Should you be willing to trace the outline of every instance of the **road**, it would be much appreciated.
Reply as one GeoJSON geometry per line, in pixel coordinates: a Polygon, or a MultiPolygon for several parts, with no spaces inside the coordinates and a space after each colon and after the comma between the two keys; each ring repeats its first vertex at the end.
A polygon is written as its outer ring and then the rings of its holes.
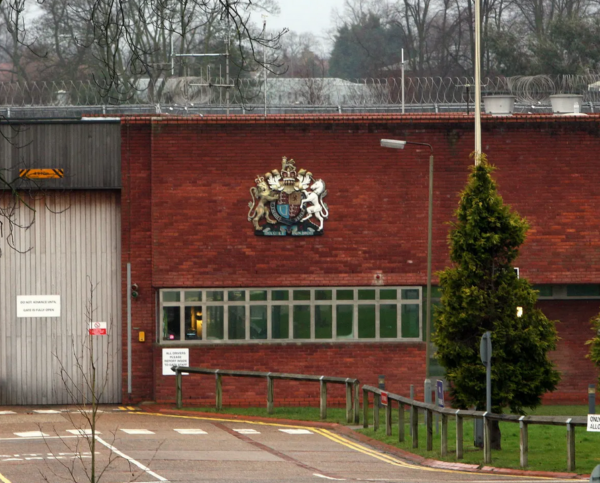
{"type": "MultiPolygon", "coordinates": [[[[99,415],[95,448],[96,476],[103,472],[101,481],[106,483],[203,482],[246,482],[317,483],[321,481],[424,482],[434,481],[482,483],[539,482],[539,478],[512,477],[475,473],[466,473],[421,467],[355,442],[330,430],[290,426],[280,424],[208,419],[147,413],[106,407],[99,415]]],[[[0,410],[0,483],[88,482],[84,468],[91,469],[92,451],[86,431],[89,427],[81,413],[67,409],[29,409],[20,407],[0,410]]]]}

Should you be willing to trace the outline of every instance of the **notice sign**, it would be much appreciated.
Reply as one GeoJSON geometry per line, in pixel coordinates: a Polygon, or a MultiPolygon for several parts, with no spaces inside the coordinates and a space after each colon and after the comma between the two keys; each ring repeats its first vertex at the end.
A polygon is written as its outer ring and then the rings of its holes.
{"type": "Polygon", "coordinates": [[[61,313],[60,295],[24,295],[22,296],[17,296],[17,317],[20,318],[43,317],[60,317],[61,313]]]}
{"type": "Polygon", "coordinates": [[[384,406],[388,406],[389,401],[388,396],[388,392],[381,391],[381,405],[384,406]]]}
{"type": "Polygon", "coordinates": [[[95,336],[98,335],[107,335],[107,323],[105,322],[91,322],[89,325],[89,335],[95,336]]]}
{"type": "Polygon", "coordinates": [[[589,414],[588,416],[587,429],[588,432],[600,432],[600,415],[589,414]]]}
{"type": "Polygon", "coordinates": [[[443,408],[444,408],[444,388],[443,381],[441,380],[437,380],[436,387],[437,403],[438,407],[443,408]]]}
{"type": "Polygon", "coordinates": [[[163,375],[175,375],[175,372],[171,368],[175,366],[189,367],[189,349],[163,349],[162,352],[163,369],[162,372],[163,375]]]}

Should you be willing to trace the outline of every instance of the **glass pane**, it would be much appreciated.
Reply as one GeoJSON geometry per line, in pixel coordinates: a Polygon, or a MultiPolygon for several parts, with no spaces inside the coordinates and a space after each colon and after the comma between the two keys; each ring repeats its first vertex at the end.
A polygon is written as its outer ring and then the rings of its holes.
{"type": "Polygon", "coordinates": [[[228,306],[228,338],[231,340],[241,340],[245,339],[245,314],[246,306],[228,306]]]}
{"type": "Polygon", "coordinates": [[[206,336],[207,340],[219,340],[223,339],[224,335],[224,306],[208,306],[206,309],[206,336]]]}
{"type": "Polygon", "coordinates": [[[240,301],[245,301],[246,299],[246,295],[244,290],[236,290],[232,291],[228,291],[228,301],[233,301],[231,302],[240,301]]]}
{"type": "Polygon", "coordinates": [[[214,302],[223,301],[224,299],[224,292],[222,291],[207,291],[206,294],[206,298],[207,302],[214,302]]]}
{"type": "Polygon", "coordinates": [[[266,301],[267,299],[267,291],[265,290],[251,290],[250,293],[250,300],[253,301],[266,301]]]}
{"type": "Polygon", "coordinates": [[[419,337],[419,304],[406,304],[402,305],[401,314],[402,320],[401,324],[402,338],[415,338],[419,337]]]}
{"type": "Polygon", "coordinates": [[[272,300],[277,301],[285,301],[289,300],[289,291],[287,290],[273,290],[272,293],[272,300]]]}
{"type": "Polygon", "coordinates": [[[259,305],[255,306],[250,306],[250,339],[267,339],[267,305],[259,305]]]}
{"type": "Polygon", "coordinates": [[[293,293],[294,300],[299,300],[303,301],[306,300],[310,300],[310,290],[294,290],[293,293]]]}
{"type": "Polygon", "coordinates": [[[180,291],[164,291],[162,292],[163,298],[163,302],[179,302],[180,300],[180,291]]]}
{"type": "Polygon", "coordinates": [[[381,289],[380,292],[380,299],[383,300],[396,300],[397,298],[397,290],[395,289],[381,289]]]}
{"type": "Polygon", "coordinates": [[[332,290],[315,290],[315,299],[318,300],[332,300],[332,290]]]}
{"type": "Polygon", "coordinates": [[[310,339],[310,306],[304,305],[295,305],[293,308],[293,339],[310,339]]]}
{"type": "Polygon", "coordinates": [[[376,315],[376,305],[358,305],[358,338],[375,338],[376,332],[375,321],[376,315]]]}
{"type": "Polygon", "coordinates": [[[407,300],[418,300],[419,298],[419,290],[417,289],[402,289],[401,291],[402,295],[402,299],[407,300]]]}
{"type": "Polygon", "coordinates": [[[163,307],[163,340],[181,340],[180,321],[180,307],[163,307]]]}
{"type": "Polygon", "coordinates": [[[337,327],[336,338],[353,338],[353,315],[354,305],[336,305],[337,327]]]}
{"type": "Polygon", "coordinates": [[[337,300],[353,300],[354,298],[354,291],[352,290],[340,289],[342,290],[337,290],[336,293],[337,300]]]}
{"type": "Polygon", "coordinates": [[[538,296],[541,297],[552,297],[553,295],[553,286],[551,285],[533,285],[533,289],[538,291],[539,292],[538,296]]]}
{"type": "Polygon", "coordinates": [[[568,284],[567,287],[567,296],[580,297],[596,297],[600,296],[600,285],[591,285],[593,284],[582,285],[568,284]]]}
{"type": "Polygon", "coordinates": [[[361,300],[375,300],[375,290],[360,290],[359,288],[358,293],[358,299],[361,300]]]}
{"type": "Polygon", "coordinates": [[[202,301],[202,295],[201,291],[186,291],[185,294],[185,301],[194,302],[198,302],[202,301]]]}
{"type": "Polygon", "coordinates": [[[315,339],[332,339],[332,306],[328,305],[315,305],[315,339]]]}
{"type": "Polygon", "coordinates": [[[289,339],[289,306],[272,306],[272,339],[289,339]]]}
{"type": "Polygon", "coordinates": [[[380,338],[397,338],[397,305],[382,304],[380,307],[380,338]]]}
{"type": "Polygon", "coordinates": [[[196,307],[185,307],[185,340],[202,340],[202,306],[196,307]]]}

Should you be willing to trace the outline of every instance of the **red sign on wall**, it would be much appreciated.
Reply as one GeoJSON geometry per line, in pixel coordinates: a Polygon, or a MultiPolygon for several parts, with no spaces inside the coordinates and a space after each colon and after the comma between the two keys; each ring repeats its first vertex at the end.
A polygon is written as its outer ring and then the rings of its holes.
{"type": "Polygon", "coordinates": [[[107,323],[105,322],[91,322],[89,325],[89,335],[107,335],[107,323]]]}
{"type": "Polygon", "coordinates": [[[381,405],[384,406],[388,406],[388,393],[386,392],[381,392],[381,405]]]}

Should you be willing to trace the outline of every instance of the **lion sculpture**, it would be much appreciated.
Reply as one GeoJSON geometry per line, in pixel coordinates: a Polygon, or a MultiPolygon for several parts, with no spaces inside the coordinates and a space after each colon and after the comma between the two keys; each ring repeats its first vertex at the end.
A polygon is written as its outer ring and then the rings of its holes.
{"type": "Polygon", "coordinates": [[[253,224],[256,231],[261,231],[264,229],[259,225],[259,221],[264,217],[269,224],[276,224],[276,221],[271,218],[269,208],[266,206],[269,202],[278,200],[278,194],[274,193],[268,186],[264,180],[257,183],[256,187],[249,188],[252,197],[252,201],[248,203],[250,208],[248,215],[248,221],[252,221],[253,224]]]}

